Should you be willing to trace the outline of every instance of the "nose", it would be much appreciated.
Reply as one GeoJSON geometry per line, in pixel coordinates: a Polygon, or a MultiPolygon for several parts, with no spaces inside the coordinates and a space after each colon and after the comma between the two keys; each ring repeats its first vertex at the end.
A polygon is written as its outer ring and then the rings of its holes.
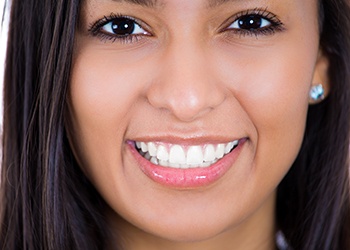
{"type": "Polygon", "coordinates": [[[149,103],[154,107],[160,109],[165,109],[179,120],[185,122],[189,122],[199,118],[212,111],[220,105],[225,99],[225,93],[215,75],[215,67],[211,67],[213,63],[209,58],[208,53],[203,49],[195,44],[183,43],[173,44],[161,55],[158,71],[158,76],[149,88],[147,96],[149,103]]]}

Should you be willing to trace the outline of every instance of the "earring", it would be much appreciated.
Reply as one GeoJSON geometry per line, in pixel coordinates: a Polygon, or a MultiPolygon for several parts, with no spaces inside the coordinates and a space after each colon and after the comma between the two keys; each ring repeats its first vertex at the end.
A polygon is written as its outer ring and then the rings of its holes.
{"type": "Polygon", "coordinates": [[[322,84],[319,84],[312,86],[309,93],[309,97],[311,102],[316,103],[314,102],[319,102],[323,100],[325,96],[325,92],[322,84]]]}

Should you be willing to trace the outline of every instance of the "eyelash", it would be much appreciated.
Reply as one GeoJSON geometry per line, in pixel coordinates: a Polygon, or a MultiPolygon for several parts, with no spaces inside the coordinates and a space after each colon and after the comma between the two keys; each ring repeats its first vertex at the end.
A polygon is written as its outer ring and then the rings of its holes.
{"type": "Polygon", "coordinates": [[[102,28],[107,24],[118,19],[122,18],[133,21],[135,24],[141,27],[148,33],[147,29],[143,28],[144,25],[136,19],[132,17],[123,15],[121,14],[116,14],[112,13],[108,16],[105,16],[102,18],[91,24],[89,30],[88,28],[88,32],[93,36],[98,37],[103,41],[107,40],[113,42],[119,42],[123,44],[126,43],[134,43],[140,40],[142,35],[143,36],[151,36],[146,34],[132,35],[126,35],[124,36],[120,35],[120,36],[109,34],[103,31],[102,28]]]}
{"type": "MultiPolygon", "coordinates": [[[[132,17],[119,14],[112,13],[108,16],[105,16],[90,25],[88,32],[94,37],[98,37],[103,41],[107,40],[113,42],[118,42],[123,44],[130,43],[136,43],[145,36],[153,36],[142,26],[146,26],[142,22],[132,17]],[[122,18],[130,20],[135,24],[139,26],[143,29],[150,34],[140,34],[132,35],[134,34],[124,35],[113,35],[103,31],[102,28],[109,23],[116,20],[122,18]]],[[[254,8],[256,9],[247,10],[240,12],[234,16],[229,18],[225,23],[230,23],[220,30],[221,33],[227,32],[236,34],[240,36],[255,36],[255,37],[272,35],[277,32],[284,31],[284,25],[279,19],[276,15],[270,12],[266,9],[254,8]],[[266,27],[261,28],[252,30],[245,29],[229,28],[232,24],[244,17],[251,16],[249,15],[266,20],[271,24],[266,27]]]]}
{"type": "Polygon", "coordinates": [[[280,32],[285,30],[284,25],[276,15],[268,11],[267,8],[263,9],[257,8],[254,9],[240,12],[233,17],[229,18],[228,20],[234,20],[232,21],[228,21],[224,23],[230,22],[228,26],[227,24],[221,31],[221,32],[230,31],[228,32],[233,32],[238,35],[241,36],[253,36],[257,37],[262,36],[267,36],[272,35],[277,32],[280,32]],[[270,22],[269,26],[253,30],[239,29],[235,29],[229,28],[230,25],[244,17],[251,16],[249,15],[253,15],[259,18],[265,19],[266,20],[270,22]]]}

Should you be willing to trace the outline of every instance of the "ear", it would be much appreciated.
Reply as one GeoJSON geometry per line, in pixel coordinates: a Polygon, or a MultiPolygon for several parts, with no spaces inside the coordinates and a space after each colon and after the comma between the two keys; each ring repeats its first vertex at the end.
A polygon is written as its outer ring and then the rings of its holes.
{"type": "MultiPolygon", "coordinates": [[[[313,87],[321,84],[323,88],[324,92],[324,97],[328,97],[330,90],[330,84],[328,72],[329,65],[329,61],[328,59],[320,49],[317,60],[312,81],[312,84],[311,88],[313,87]]],[[[318,103],[323,100],[323,98],[319,100],[311,100],[310,98],[309,104],[314,104],[318,103]]]]}

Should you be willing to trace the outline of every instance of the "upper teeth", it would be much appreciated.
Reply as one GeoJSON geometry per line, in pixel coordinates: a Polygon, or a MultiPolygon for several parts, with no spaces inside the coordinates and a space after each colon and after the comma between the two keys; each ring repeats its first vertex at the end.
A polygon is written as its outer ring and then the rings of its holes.
{"type": "Polygon", "coordinates": [[[166,144],[155,142],[136,142],[136,146],[144,157],[150,161],[154,164],[159,165],[166,167],[181,168],[208,167],[222,158],[227,154],[235,147],[239,144],[239,140],[237,140],[224,144],[208,144],[202,145],[184,146],[177,144],[166,144]]]}

